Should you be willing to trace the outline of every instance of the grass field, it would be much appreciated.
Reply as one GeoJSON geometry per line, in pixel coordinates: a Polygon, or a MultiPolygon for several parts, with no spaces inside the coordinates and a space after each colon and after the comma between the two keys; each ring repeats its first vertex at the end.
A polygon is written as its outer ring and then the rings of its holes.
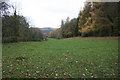
{"type": "Polygon", "coordinates": [[[116,39],[102,39],[96,38],[98,39],[92,38],[66,38],[68,39],[63,39],[59,40],[55,39],[48,39],[48,41],[38,42],[21,42],[17,43],[3,44],[3,54],[2,52],[3,58],[3,78],[117,78],[118,76],[118,40],[116,39]]]}

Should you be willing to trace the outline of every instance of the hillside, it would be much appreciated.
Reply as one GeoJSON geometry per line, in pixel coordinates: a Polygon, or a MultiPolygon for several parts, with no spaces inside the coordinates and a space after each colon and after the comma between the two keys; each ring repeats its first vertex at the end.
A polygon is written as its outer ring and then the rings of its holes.
{"type": "Polygon", "coordinates": [[[48,36],[50,32],[51,32],[57,29],[57,28],[46,27],[44,28],[35,28],[41,30],[41,32],[42,32],[44,36],[48,36]]]}
{"type": "Polygon", "coordinates": [[[49,28],[45,27],[47,28],[38,28],[44,33],[50,33],[52,31],[57,29],[58,28],[53,28],[47,27],[49,28]]]}

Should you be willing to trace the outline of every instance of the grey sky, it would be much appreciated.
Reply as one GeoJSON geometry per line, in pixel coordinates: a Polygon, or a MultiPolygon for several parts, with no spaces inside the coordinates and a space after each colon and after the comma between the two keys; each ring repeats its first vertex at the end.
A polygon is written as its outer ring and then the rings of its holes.
{"type": "Polygon", "coordinates": [[[61,22],[62,18],[63,20],[67,20],[66,19],[69,15],[70,19],[74,18],[78,16],[80,10],[81,10],[84,5],[85,0],[11,0],[12,4],[17,7],[17,8],[19,12],[19,14],[21,14],[27,18],[27,19],[30,23],[32,25],[36,27],[51,27],[56,28],[60,27],[61,22]]]}

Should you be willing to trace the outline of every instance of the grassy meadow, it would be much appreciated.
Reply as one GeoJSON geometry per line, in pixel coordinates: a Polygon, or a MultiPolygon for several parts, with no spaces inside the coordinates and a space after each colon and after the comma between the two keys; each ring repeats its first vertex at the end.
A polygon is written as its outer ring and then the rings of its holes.
{"type": "Polygon", "coordinates": [[[59,39],[61,40],[55,39],[48,39],[48,41],[38,42],[21,42],[15,43],[3,44],[2,53],[3,62],[1,63],[3,64],[2,69],[3,78],[117,78],[118,76],[118,40],[116,39],[110,39],[104,38],[106,39],[100,38],[69,38],[65,39],[59,39]]]}

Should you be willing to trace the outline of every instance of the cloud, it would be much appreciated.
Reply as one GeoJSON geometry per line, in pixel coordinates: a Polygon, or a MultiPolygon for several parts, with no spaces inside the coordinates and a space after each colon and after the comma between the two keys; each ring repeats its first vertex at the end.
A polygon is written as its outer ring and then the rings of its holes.
{"type": "Polygon", "coordinates": [[[78,16],[79,12],[82,8],[84,4],[85,0],[12,0],[10,1],[15,2],[17,6],[20,11],[18,12],[20,13],[24,16],[28,18],[26,19],[31,22],[29,23],[32,24],[36,27],[60,27],[59,25],[61,24],[61,20],[64,19],[64,20],[69,16],[71,18],[73,18],[78,16]]]}

